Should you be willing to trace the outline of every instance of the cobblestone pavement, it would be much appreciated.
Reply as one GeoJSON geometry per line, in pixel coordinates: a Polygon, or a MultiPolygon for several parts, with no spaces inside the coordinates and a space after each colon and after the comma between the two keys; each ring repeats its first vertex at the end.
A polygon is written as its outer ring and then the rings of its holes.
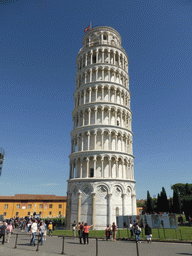
{"type": "MultiPolygon", "coordinates": [[[[3,245],[0,240],[0,256],[28,256],[37,255],[41,256],[48,255],[57,255],[61,254],[62,250],[62,238],[57,237],[55,236],[51,237],[47,237],[47,241],[44,241],[44,245],[39,245],[39,250],[40,251],[36,252],[37,246],[30,246],[30,235],[25,232],[16,232],[23,235],[18,235],[18,244],[16,249],[14,249],[16,236],[12,235],[10,242],[3,245]]],[[[191,244],[180,244],[153,242],[150,245],[145,242],[140,243],[142,244],[138,244],[139,248],[139,256],[177,256],[192,255],[192,248],[191,244]]],[[[127,255],[132,256],[136,256],[136,246],[135,242],[125,241],[119,241],[115,242],[111,241],[105,241],[99,240],[99,256],[111,256],[115,255],[119,256],[123,256],[127,255]]],[[[84,256],[88,255],[91,256],[96,256],[96,240],[91,238],[88,245],[80,244],[78,238],[74,239],[72,238],[65,238],[65,254],[71,256],[84,256]]],[[[37,239],[36,242],[37,245],[37,239]]]]}

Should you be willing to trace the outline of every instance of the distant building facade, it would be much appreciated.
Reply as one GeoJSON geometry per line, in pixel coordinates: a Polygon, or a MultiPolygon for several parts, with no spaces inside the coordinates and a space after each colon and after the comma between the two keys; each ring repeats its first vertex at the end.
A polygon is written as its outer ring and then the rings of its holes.
{"type": "Polygon", "coordinates": [[[66,206],[67,198],[66,196],[44,195],[22,194],[15,194],[15,196],[0,196],[0,215],[3,215],[5,219],[8,218],[31,216],[36,213],[37,214],[41,214],[39,215],[43,218],[51,217],[49,218],[56,217],[65,217],[66,213],[66,206]]]}
{"type": "Polygon", "coordinates": [[[74,220],[78,222],[83,221],[93,225],[93,229],[105,229],[107,224],[111,224],[116,221],[116,215],[137,215],[134,173],[134,159],[132,145],[133,140],[132,125],[132,113],[130,109],[130,103],[131,95],[129,90],[128,57],[121,45],[121,36],[114,28],[102,26],[90,29],[85,35],[83,39],[83,45],[78,54],[76,62],[77,69],[76,78],[76,89],[74,93],[73,128],[71,135],[70,171],[69,174],[67,200],[67,228],[69,229],[74,220]]]}

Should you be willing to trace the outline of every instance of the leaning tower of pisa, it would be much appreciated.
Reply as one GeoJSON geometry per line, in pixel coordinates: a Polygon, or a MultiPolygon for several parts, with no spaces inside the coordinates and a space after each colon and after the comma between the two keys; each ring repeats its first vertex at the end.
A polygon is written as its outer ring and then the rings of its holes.
{"type": "Polygon", "coordinates": [[[83,39],[83,46],[79,51],[76,61],[77,72],[75,77],[76,81],[76,88],[74,94],[74,109],[72,113],[73,121],[73,129],[71,133],[70,171],[69,175],[67,197],[67,228],[70,228],[73,221],[79,222],[83,221],[94,225],[94,229],[105,229],[106,225],[116,221],[116,216],[121,215],[136,215],[136,199],[134,173],[134,159],[132,147],[133,138],[132,127],[132,113],[130,109],[130,99],[128,65],[129,63],[127,54],[121,45],[121,37],[117,31],[111,27],[101,26],[90,29],[85,35],[83,39]]]}

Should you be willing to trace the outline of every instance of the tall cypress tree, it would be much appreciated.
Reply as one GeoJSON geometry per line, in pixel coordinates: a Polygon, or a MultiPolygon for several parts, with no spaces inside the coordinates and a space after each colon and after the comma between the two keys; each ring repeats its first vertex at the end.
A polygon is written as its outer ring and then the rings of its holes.
{"type": "Polygon", "coordinates": [[[160,199],[161,199],[159,194],[158,192],[157,201],[157,208],[156,209],[157,213],[160,212],[160,207],[161,209],[160,203],[161,205],[160,199]]]}
{"type": "Polygon", "coordinates": [[[166,192],[164,187],[162,187],[161,198],[161,205],[160,203],[161,207],[160,211],[163,212],[169,212],[169,202],[168,201],[166,192]]]}
{"type": "Polygon", "coordinates": [[[176,213],[181,213],[181,202],[179,193],[177,187],[175,190],[174,188],[173,195],[173,212],[176,213]]]}
{"type": "Polygon", "coordinates": [[[146,203],[147,211],[148,213],[152,213],[153,211],[153,202],[151,196],[150,198],[150,194],[148,190],[147,192],[147,205],[146,203]]]}
{"type": "Polygon", "coordinates": [[[185,188],[186,196],[191,194],[191,189],[190,191],[189,185],[190,184],[186,183],[185,188]]]}

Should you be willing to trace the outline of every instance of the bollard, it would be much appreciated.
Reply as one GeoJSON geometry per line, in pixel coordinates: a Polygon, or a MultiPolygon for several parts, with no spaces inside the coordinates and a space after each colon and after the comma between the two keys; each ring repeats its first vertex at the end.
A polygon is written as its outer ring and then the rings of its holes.
{"type": "Polygon", "coordinates": [[[181,241],[182,239],[181,228],[180,230],[180,233],[181,241]]]}
{"type": "Polygon", "coordinates": [[[142,227],[142,238],[144,238],[143,229],[142,227]]]}
{"type": "Polygon", "coordinates": [[[37,247],[36,251],[39,251],[39,237],[40,235],[38,233],[38,238],[37,247]]]}
{"type": "Polygon", "coordinates": [[[98,256],[98,238],[96,238],[96,256],[98,256]]]}
{"type": "Polygon", "coordinates": [[[176,238],[177,240],[177,230],[175,228],[176,238]]]}
{"type": "Polygon", "coordinates": [[[158,234],[160,240],[160,236],[159,227],[158,229],[158,234]]]}
{"type": "Polygon", "coordinates": [[[165,234],[165,229],[163,227],[164,235],[165,240],[166,239],[165,234]]]}
{"type": "Polygon", "coordinates": [[[61,255],[62,253],[64,255],[65,254],[64,251],[64,242],[65,236],[63,236],[62,249],[61,255]]]}
{"type": "Polygon", "coordinates": [[[17,244],[18,234],[16,234],[16,238],[15,245],[14,249],[17,248],[17,244]]]}
{"type": "Polygon", "coordinates": [[[136,244],[137,256],[139,256],[138,241],[136,239],[136,244]]]}

